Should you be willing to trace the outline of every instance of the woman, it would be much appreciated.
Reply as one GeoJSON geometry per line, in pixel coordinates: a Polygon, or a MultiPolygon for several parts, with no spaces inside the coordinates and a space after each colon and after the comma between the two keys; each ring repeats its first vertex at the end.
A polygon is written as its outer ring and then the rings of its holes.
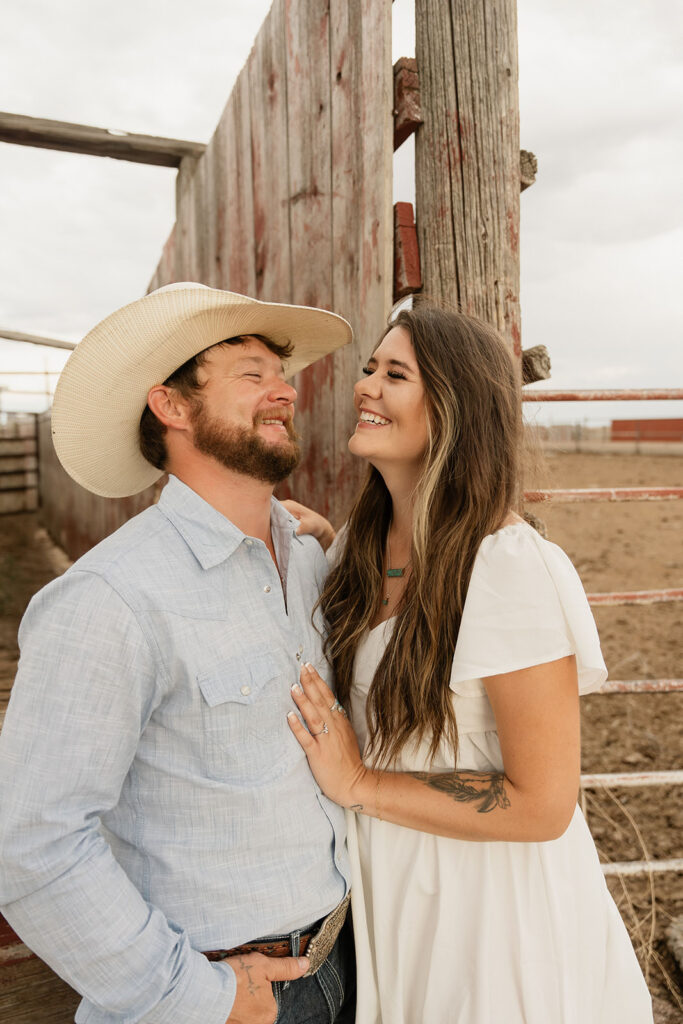
{"type": "MultiPolygon", "coordinates": [[[[471,318],[424,305],[399,314],[372,356],[354,392],[359,421],[348,448],[370,464],[369,475],[342,535],[321,601],[329,626],[327,653],[335,668],[338,702],[312,667],[304,669],[289,722],[324,793],[349,809],[349,845],[355,870],[353,908],[359,975],[358,1024],[640,1024],[652,1021],[650,999],[626,930],[609,895],[586,824],[576,804],[579,781],[579,693],[597,689],[607,677],[597,635],[580,581],[566,556],[511,511],[519,494],[517,464],[521,435],[520,396],[508,351],[492,329],[471,318]]],[[[302,511],[302,528],[323,534],[324,522],[302,511]]]]}

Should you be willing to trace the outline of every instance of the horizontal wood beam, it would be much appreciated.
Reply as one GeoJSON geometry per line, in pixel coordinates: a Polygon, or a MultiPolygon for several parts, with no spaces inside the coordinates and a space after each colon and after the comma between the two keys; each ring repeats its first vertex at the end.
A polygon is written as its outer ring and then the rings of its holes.
{"type": "Polygon", "coordinates": [[[207,146],[202,143],[144,135],[38,118],[4,112],[0,112],[0,141],[21,145],[111,158],[159,166],[178,167],[184,157],[200,158],[207,146]]]}
{"type": "Polygon", "coordinates": [[[416,62],[415,58],[401,57],[394,65],[394,150],[398,149],[403,142],[413,133],[422,122],[419,82],[416,62]]]}
{"type": "Polygon", "coordinates": [[[532,152],[522,149],[520,152],[520,191],[523,191],[535,182],[538,168],[538,162],[536,156],[532,152]]]}
{"type": "Polygon", "coordinates": [[[4,330],[0,328],[0,339],[23,342],[57,348],[72,350],[76,347],[76,342],[60,339],[52,338],[20,332],[4,330]]]}
{"type": "Polygon", "coordinates": [[[522,351],[522,381],[524,385],[533,383],[550,378],[551,374],[551,360],[546,346],[542,345],[538,345],[522,351]]]}
{"type": "MultiPolygon", "coordinates": [[[[417,62],[415,58],[401,57],[394,63],[394,150],[397,150],[400,146],[423,122],[417,62]]],[[[520,149],[520,191],[523,191],[535,182],[537,170],[537,158],[532,152],[520,149]]]]}

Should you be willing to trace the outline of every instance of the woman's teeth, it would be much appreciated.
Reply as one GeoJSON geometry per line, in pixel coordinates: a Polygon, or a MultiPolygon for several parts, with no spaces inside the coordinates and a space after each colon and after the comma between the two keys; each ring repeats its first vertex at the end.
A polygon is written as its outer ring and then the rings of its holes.
{"type": "Polygon", "coordinates": [[[391,421],[373,413],[362,411],[360,414],[360,421],[382,425],[388,425],[391,421]]]}

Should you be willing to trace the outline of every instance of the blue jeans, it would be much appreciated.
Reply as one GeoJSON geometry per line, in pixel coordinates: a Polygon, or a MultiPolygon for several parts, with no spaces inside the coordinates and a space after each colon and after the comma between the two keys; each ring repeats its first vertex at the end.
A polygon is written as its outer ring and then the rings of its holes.
{"type": "MultiPolygon", "coordinates": [[[[356,987],[355,980],[355,957],[350,913],[328,958],[314,975],[287,982],[273,982],[273,989],[278,1008],[278,1013],[275,1024],[352,1024],[355,1020],[356,987]]],[[[291,956],[298,956],[298,933],[293,933],[291,941],[291,956]]]]}

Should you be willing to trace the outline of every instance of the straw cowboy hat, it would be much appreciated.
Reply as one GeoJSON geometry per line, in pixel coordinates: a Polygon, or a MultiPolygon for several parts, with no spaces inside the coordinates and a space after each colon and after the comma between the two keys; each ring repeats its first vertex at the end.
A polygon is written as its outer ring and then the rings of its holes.
{"type": "Polygon", "coordinates": [[[52,411],[52,437],[60,462],[75,481],[92,492],[109,498],[133,495],[154,483],[163,473],[145,460],[138,445],[138,428],[150,388],[161,383],[183,363],[201,351],[225,339],[248,334],[259,334],[279,344],[290,342],[294,351],[285,368],[288,378],[353,339],[351,327],[343,318],[322,309],[264,302],[240,294],[213,289],[197,283],[187,282],[165,286],[114,312],[92,329],[74,349],[58,381],[52,411]]]}

